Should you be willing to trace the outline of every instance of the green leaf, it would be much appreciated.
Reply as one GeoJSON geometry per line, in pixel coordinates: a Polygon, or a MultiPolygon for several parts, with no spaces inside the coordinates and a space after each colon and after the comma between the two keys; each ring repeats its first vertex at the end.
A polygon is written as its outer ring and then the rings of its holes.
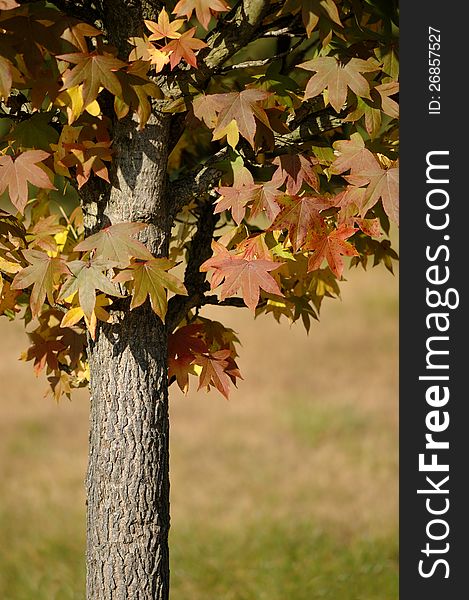
{"type": "Polygon", "coordinates": [[[144,262],[137,262],[132,264],[130,268],[118,274],[113,281],[122,282],[132,280],[132,293],[131,310],[143,304],[149,296],[153,311],[164,321],[167,310],[167,297],[166,290],[172,291],[176,294],[187,295],[187,291],[182,282],[175,276],[166,272],[175,265],[168,259],[153,258],[144,262]]]}
{"type": "Polygon", "coordinates": [[[59,296],[59,300],[63,300],[77,292],[79,303],[87,319],[91,321],[92,316],[96,303],[96,295],[97,289],[112,296],[123,297],[116,287],[104,273],[104,271],[108,270],[110,265],[108,261],[98,261],[100,260],[88,261],[76,260],[66,263],[71,275],[62,286],[61,291],[59,296]]]}
{"type": "Polygon", "coordinates": [[[118,267],[125,267],[129,265],[130,257],[146,260],[153,258],[151,254],[143,244],[137,240],[130,237],[146,228],[147,225],[140,223],[117,223],[119,224],[109,226],[90,236],[75,246],[75,250],[82,251],[88,251],[95,250],[95,257],[101,260],[108,260],[114,263],[118,267]]]}
{"type": "Polygon", "coordinates": [[[47,296],[48,301],[51,305],[55,304],[54,295],[55,288],[61,275],[67,273],[67,269],[64,262],[61,258],[54,257],[50,257],[47,253],[35,250],[25,250],[23,254],[30,264],[16,275],[12,284],[12,289],[24,289],[32,285],[33,287],[30,300],[30,304],[33,317],[38,315],[42,307],[47,296]]]}

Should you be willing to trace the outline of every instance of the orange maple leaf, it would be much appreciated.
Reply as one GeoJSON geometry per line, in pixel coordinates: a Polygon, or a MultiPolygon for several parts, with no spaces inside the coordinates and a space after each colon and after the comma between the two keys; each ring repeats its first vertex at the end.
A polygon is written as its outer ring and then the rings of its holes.
{"type": "Polygon", "coordinates": [[[194,51],[201,49],[207,46],[207,44],[201,40],[193,37],[196,31],[195,27],[184,33],[178,38],[173,40],[160,50],[167,53],[171,52],[170,59],[171,71],[183,58],[186,63],[195,68],[197,67],[197,60],[194,51]]]}

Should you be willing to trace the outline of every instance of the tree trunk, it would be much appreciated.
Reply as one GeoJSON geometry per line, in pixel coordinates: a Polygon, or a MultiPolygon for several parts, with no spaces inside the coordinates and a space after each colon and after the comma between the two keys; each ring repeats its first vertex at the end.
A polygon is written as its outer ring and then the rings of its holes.
{"type": "Polygon", "coordinates": [[[146,306],[127,315],[120,324],[102,327],[96,343],[91,345],[90,365],[92,376],[87,530],[88,534],[87,591],[89,600],[163,600],[168,598],[169,578],[168,540],[169,520],[169,472],[167,379],[166,360],[166,335],[161,320],[146,306]]]}
{"type": "MultiPolygon", "coordinates": [[[[167,354],[167,334],[165,326],[153,312],[148,302],[139,309],[115,311],[113,323],[99,325],[96,340],[89,343],[91,405],[89,466],[87,480],[87,600],[167,600],[169,593],[168,533],[169,529],[169,480],[167,354]]],[[[169,124],[166,116],[152,116],[144,131],[137,131],[136,123],[130,119],[117,123],[113,132],[115,156],[111,174],[112,187],[100,191],[86,190],[84,196],[85,223],[89,231],[112,222],[143,221],[149,225],[141,238],[156,256],[167,254],[169,234],[168,212],[164,196],[169,124]]]]}

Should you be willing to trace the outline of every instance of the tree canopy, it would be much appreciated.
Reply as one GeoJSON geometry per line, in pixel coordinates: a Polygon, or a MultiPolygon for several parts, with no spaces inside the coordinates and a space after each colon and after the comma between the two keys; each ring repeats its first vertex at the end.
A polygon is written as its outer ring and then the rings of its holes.
{"type": "MultiPolygon", "coordinates": [[[[22,358],[32,362],[37,374],[44,372],[56,399],[88,384],[87,336],[96,337],[100,322],[112,323],[119,311],[136,309],[147,301],[169,329],[168,378],[186,392],[191,378],[198,378],[198,388],[215,388],[225,397],[241,375],[236,362],[238,340],[234,331],[199,314],[204,305],[235,306],[285,322],[302,322],[307,331],[318,316],[324,297],[338,297],[348,257],[351,266],[384,264],[390,271],[397,256],[389,241],[390,223],[398,222],[398,21],[396,3],[379,0],[305,0],[269,1],[181,0],[177,2],[151,2],[153,17],[140,22],[140,29],[123,44],[112,30],[107,31],[102,2],[21,2],[0,0],[0,313],[10,319],[23,319],[31,343],[22,358]],[[169,245],[153,255],[144,243],[147,222],[93,222],[87,190],[105,191],[120,184],[113,170],[115,123],[128,121],[151,129],[151,116],[154,111],[171,119],[164,195],[172,233],[169,245]]],[[[152,147],[142,149],[151,158],[152,147]]]]}

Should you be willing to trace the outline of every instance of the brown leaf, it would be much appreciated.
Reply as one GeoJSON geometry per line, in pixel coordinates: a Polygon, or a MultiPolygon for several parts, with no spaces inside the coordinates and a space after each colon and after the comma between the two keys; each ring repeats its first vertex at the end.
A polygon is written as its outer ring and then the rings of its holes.
{"type": "Polygon", "coordinates": [[[21,214],[23,212],[28,200],[28,182],[37,187],[43,189],[56,189],[45,172],[37,164],[49,157],[49,154],[41,150],[29,150],[22,153],[14,159],[9,155],[0,156],[0,194],[8,188],[9,198],[21,214]]]}
{"type": "Polygon", "coordinates": [[[211,14],[216,14],[220,12],[225,12],[230,9],[229,5],[223,0],[179,0],[172,13],[178,16],[184,16],[189,20],[194,10],[195,11],[197,20],[207,30],[211,18],[211,14]]]}
{"type": "Polygon", "coordinates": [[[280,267],[283,263],[265,260],[248,260],[230,255],[229,259],[223,258],[223,254],[219,260],[210,259],[204,263],[200,268],[201,271],[215,270],[217,284],[224,280],[221,290],[221,299],[223,300],[234,295],[240,290],[245,304],[254,312],[258,303],[261,289],[267,292],[281,296],[283,295],[276,281],[270,274],[270,272],[280,267]]]}
{"type": "Polygon", "coordinates": [[[298,65],[300,68],[317,72],[308,82],[305,91],[305,100],[316,96],[321,93],[326,89],[328,90],[328,98],[330,103],[336,112],[340,112],[345,103],[347,96],[347,89],[349,88],[358,96],[366,98],[370,98],[370,87],[368,82],[361,73],[377,71],[379,68],[379,63],[373,59],[364,60],[356,58],[353,58],[345,65],[339,62],[335,57],[329,56],[319,57],[298,65]]]}
{"type": "Polygon", "coordinates": [[[82,93],[84,106],[86,107],[97,98],[100,87],[103,87],[116,96],[121,95],[121,86],[119,80],[113,72],[125,67],[125,63],[108,53],[99,53],[95,51],[90,53],[84,52],[58,55],[57,58],[76,65],[73,69],[66,71],[63,76],[63,85],[62,89],[68,89],[78,85],[83,84],[83,88],[82,93]]]}

